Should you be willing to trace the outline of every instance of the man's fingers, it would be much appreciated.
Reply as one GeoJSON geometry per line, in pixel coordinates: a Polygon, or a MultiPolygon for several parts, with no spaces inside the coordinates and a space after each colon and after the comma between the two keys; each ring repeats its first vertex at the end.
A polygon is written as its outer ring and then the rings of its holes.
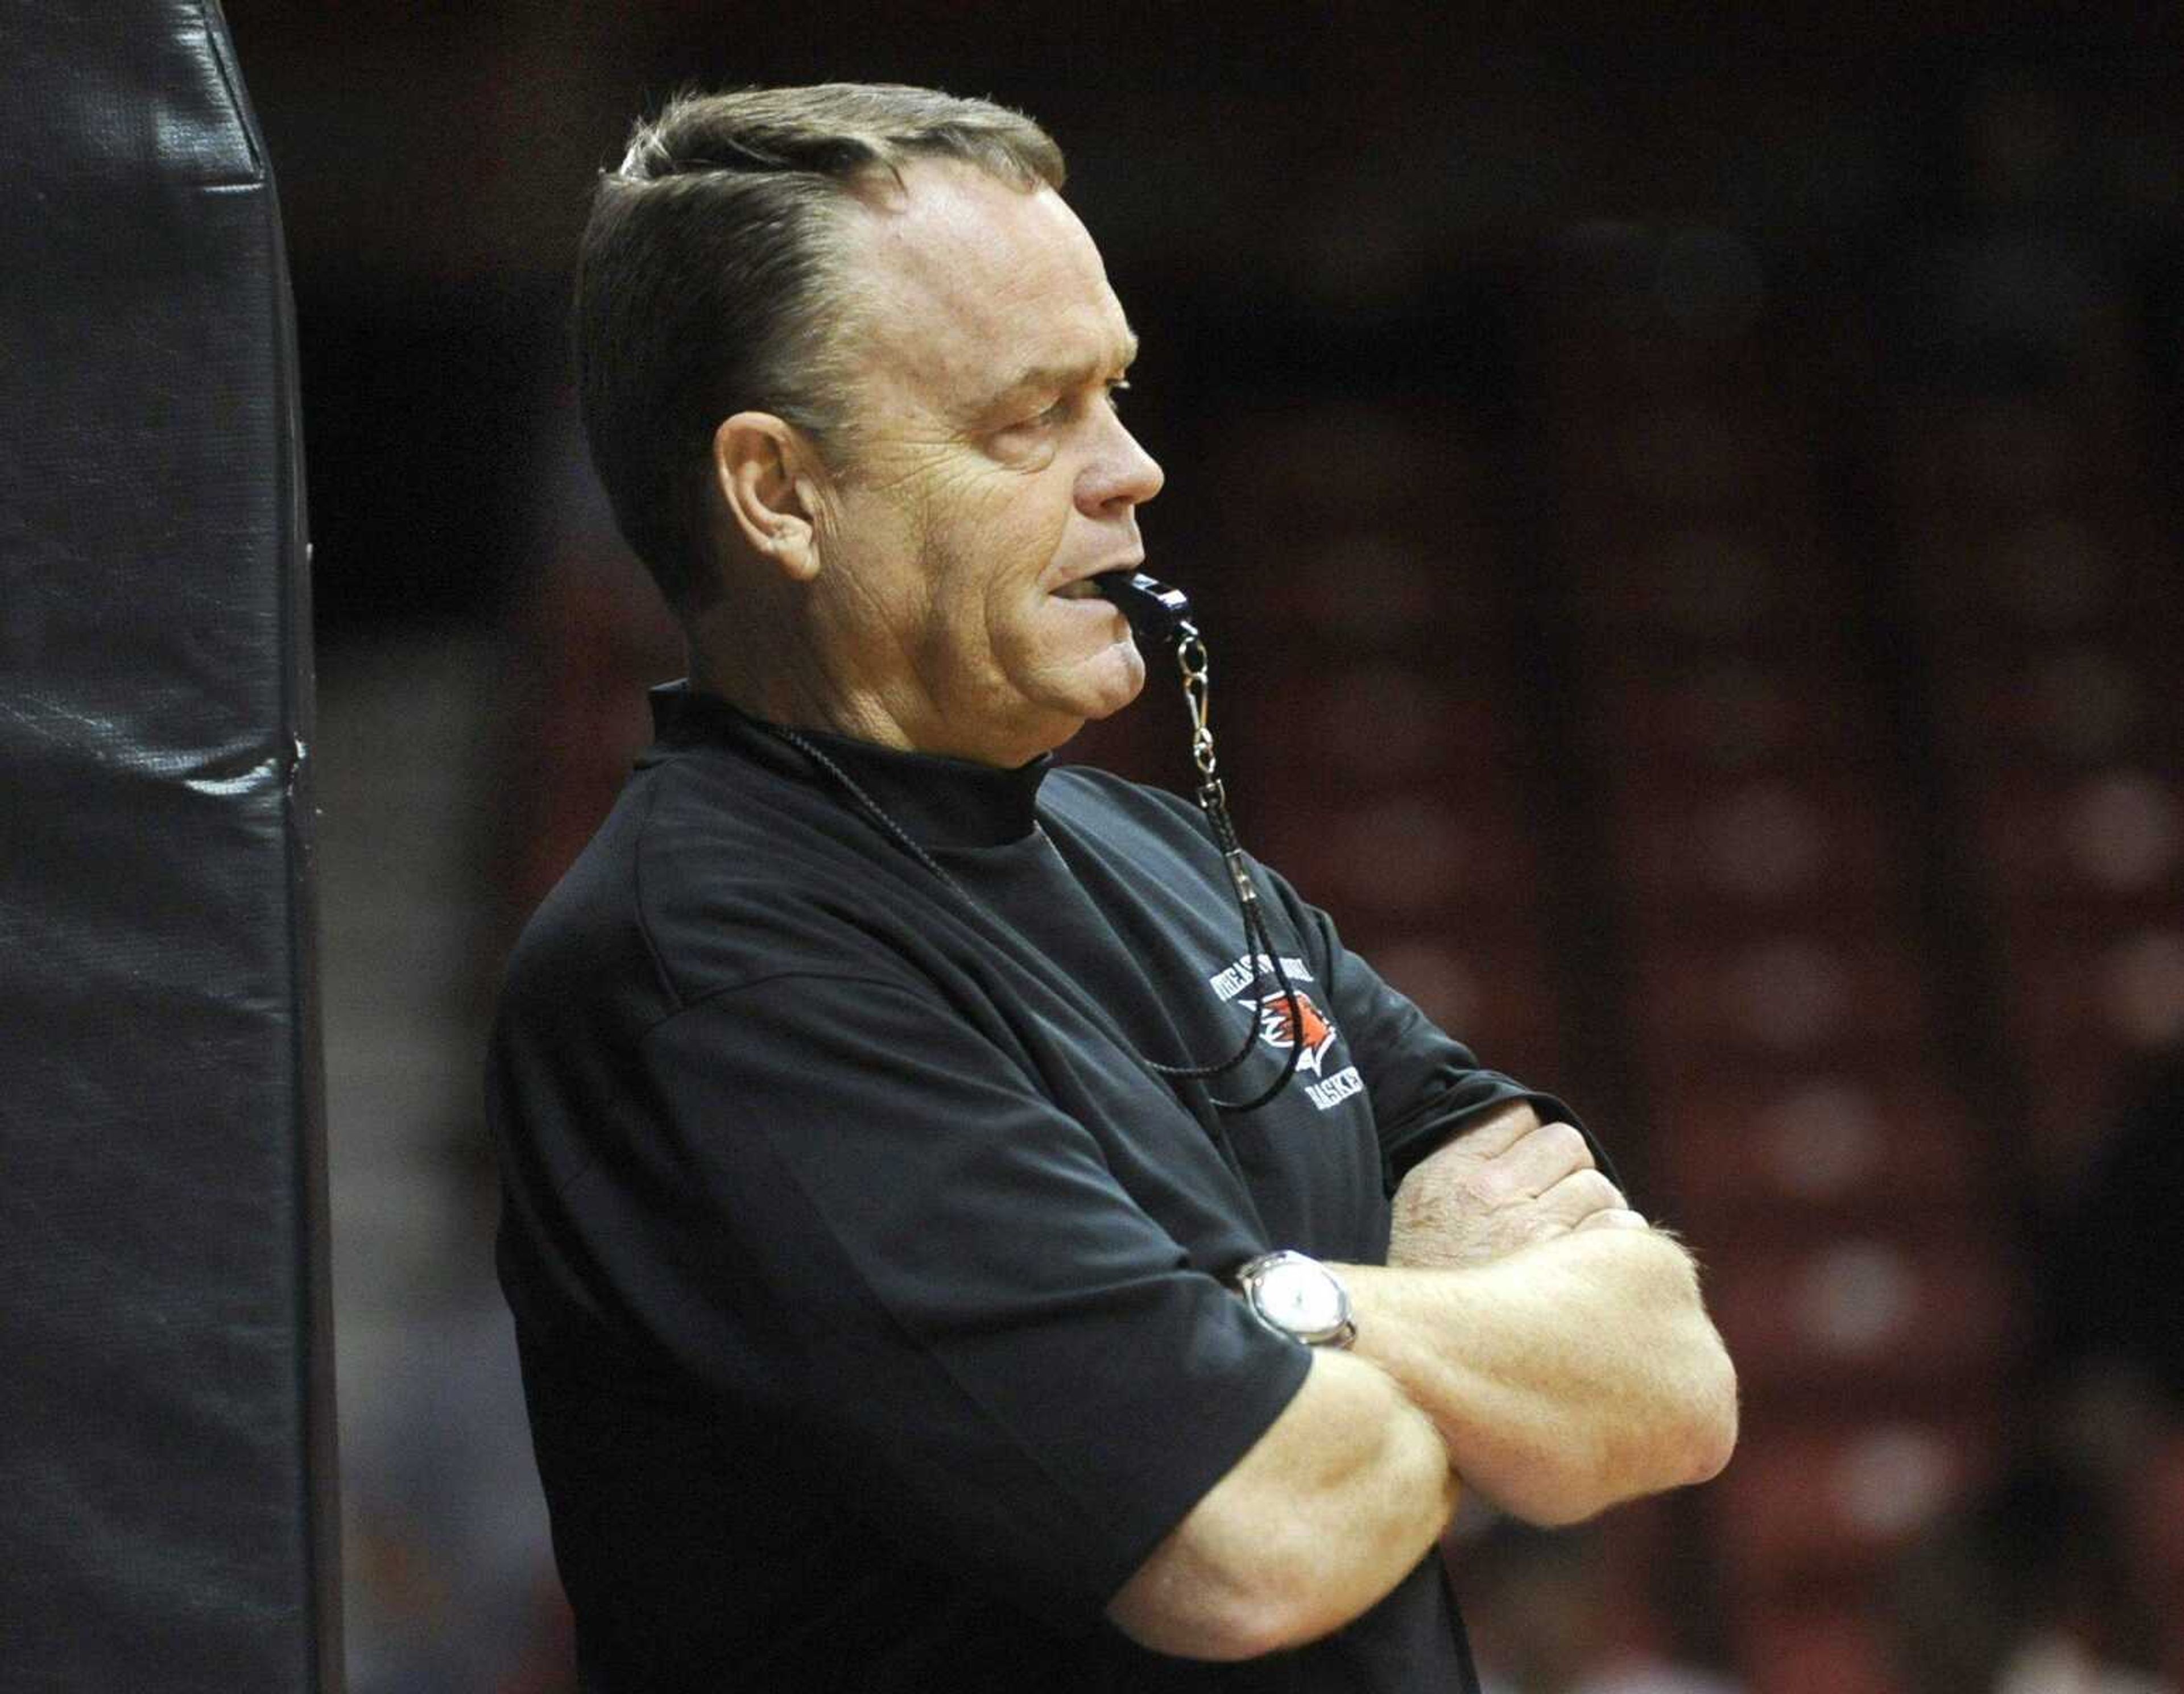
{"type": "Polygon", "coordinates": [[[1600,1217],[1629,1210],[1625,1197],[1603,1174],[1589,1166],[1562,1179],[1540,1196],[1537,1205],[1540,1214],[1564,1229],[1590,1226],[1600,1217]]]}
{"type": "Polygon", "coordinates": [[[1649,1221],[1640,1213],[1627,1207],[1610,1207],[1591,1213],[1573,1226],[1574,1230],[1599,1228],[1625,1228],[1643,1229],[1651,1228],[1649,1221]]]}
{"type": "Polygon", "coordinates": [[[1505,1151],[1489,1161],[1479,1170],[1476,1180],[1482,1191],[1497,1198],[1540,1196],[1572,1174],[1593,1168],[1591,1152],[1580,1133],[1571,1124],[1558,1123],[1538,1126],[1518,1139],[1505,1151]]]}
{"type": "Polygon", "coordinates": [[[1461,1150],[1463,1154],[1475,1159],[1492,1159],[1539,1128],[1539,1118],[1530,1104],[1515,1101],[1486,1113],[1466,1126],[1440,1151],[1461,1150]]]}

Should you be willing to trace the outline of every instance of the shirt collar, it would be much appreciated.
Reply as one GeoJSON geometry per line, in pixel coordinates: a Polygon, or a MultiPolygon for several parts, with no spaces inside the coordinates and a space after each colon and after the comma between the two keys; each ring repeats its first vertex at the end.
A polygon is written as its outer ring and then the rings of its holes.
{"type": "MultiPolygon", "coordinates": [[[[799,727],[794,733],[833,761],[921,846],[945,849],[998,846],[1024,839],[1035,827],[1038,789],[1054,761],[1047,754],[1011,770],[941,755],[897,750],[833,733],[799,727]]],[[[764,724],[717,695],[694,688],[685,680],[662,685],[649,691],[656,739],[663,748],[705,744],[726,745],[769,771],[818,786],[846,807],[859,808],[833,777],[764,724]]]]}

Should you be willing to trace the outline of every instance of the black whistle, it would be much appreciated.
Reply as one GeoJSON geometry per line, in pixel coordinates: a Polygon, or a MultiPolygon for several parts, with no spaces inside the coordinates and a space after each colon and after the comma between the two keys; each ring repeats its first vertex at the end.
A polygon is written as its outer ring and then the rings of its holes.
{"type": "Polygon", "coordinates": [[[1185,593],[1143,572],[1118,571],[1093,577],[1094,588],[1123,611],[1134,634],[1146,645],[1166,648],[1174,642],[1179,631],[1191,618],[1191,605],[1185,593]]]}

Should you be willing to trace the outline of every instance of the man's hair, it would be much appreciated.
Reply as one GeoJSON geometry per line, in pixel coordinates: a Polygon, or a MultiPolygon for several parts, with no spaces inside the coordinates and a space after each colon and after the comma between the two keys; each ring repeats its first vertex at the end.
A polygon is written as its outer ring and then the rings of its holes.
{"type": "Polygon", "coordinates": [[[995,104],[904,86],[836,84],[675,97],[655,119],[638,124],[620,167],[601,175],[580,247],[573,310],[580,411],[593,458],[621,531],[680,617],[704,610],[716,580],[707,517],[711,438],[720,421],[742,410],[770,411],[808,434],[827,462],[838,466],[854,445],[840,368],[848,298],[841,235],[846,202],[923,157],[959,159],[1023,189],[1061,186],[1066,170],[1058,147],[1034,120],[995,104]]]}

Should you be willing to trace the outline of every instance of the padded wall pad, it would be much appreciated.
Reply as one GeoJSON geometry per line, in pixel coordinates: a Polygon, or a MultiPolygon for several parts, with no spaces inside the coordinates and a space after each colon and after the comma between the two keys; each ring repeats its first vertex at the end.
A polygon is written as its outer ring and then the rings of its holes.
{"type": "Polygon", "coordinates": [[[0,1686],[12,1694],[268,1693],[340,1687],[307,765],[311,675],[290,298],[272,186],[217,7],[148,0],[0,0],[0,1686]]]}

